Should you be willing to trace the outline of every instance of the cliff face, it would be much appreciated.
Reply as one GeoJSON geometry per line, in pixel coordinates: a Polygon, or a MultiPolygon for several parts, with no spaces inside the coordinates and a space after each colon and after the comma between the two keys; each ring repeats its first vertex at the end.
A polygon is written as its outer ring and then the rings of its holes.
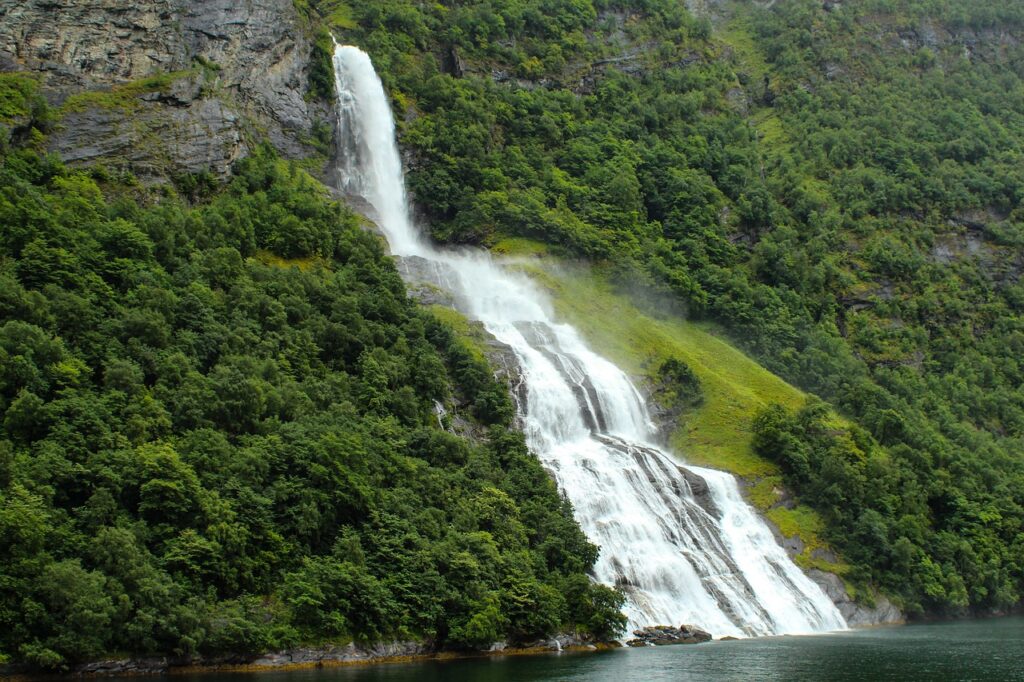
{"type": "Polygon", "coordinates": [[[305,99],[311,45],[291,0],[135,0],[129,4],[120,0],[0,0],[0,70],[37,72],[47,97],[62,113],[56,132],[49,136],[49,146],[69,163],[99,161],[114,167],[126,167],[144,179],[160,179],[182,173],[209,170],[222,177],[258,138],[266,137],[287,157],[305,157],[315,152],[308,144],[314,125],[331,121],[329,107],[305,99]]]}

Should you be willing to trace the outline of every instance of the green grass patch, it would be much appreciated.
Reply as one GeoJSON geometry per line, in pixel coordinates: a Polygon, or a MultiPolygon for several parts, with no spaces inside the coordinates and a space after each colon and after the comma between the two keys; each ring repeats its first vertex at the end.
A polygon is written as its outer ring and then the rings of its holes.
{"type": "Polygon", "coordinates": [[[325,17],[326,23],[332,28],[351,30],[357,27],[352,8],[347,3],[341,2],[334,2],[332,3],[326,3],[328,12],[325,17]]]}
{"type": "Polygon", "coordinates": [[[788,149],[790,142],[781,120],[776,113],[769,110],[764,110],[750,118],[759,134],[761,142],[765,149],[774,151],[788,149]]]}
{"type": "Polygon", "coordinates": [[[614,291],[608,282],[592,272],[560,266],[551,268],[531,265],[524,268],[550,291],[558,313],[577,327],[591,345],[636,377],[647,376],[670,357],[685,362],[698,377],[705,397],[703,404],[685,416],[671,436],[670,444],[686,461],[699,465],[722,469],[751,480],[779,474],[777,466],[754,453],[751,446],[751,425],[756,414],[770,403],[780,403],[791,409],[798,409],[806,400],[806,395],[772,374],[722,338],[713,326],[670,317],[657,318],[643,311],[627,297],[614,291]]]}
{"type": "Polygon", "coordinates": [[[329,29],[351,30],[357,28],[357,24],[352,8],[348,3],[341,0],[293,0],[293,4],[300,16],[308,26],[320,24],[329,29]]]}
{"type": "Polygon", "coordinates": [[[309,271],[319,266],[327,268],[328,264],[324,259],[316,257],[290,258],[284,258],[266,250],[258,250],[253,258],[264,265],[285,269],[292,268],[297,268],[302,271],[309,271]]]}
{"type": "Polygon", "coordinates": [[[761,81],[765,75],[770,73],[769,67],[757,45],[750,29],[748,20],[733,19],[715,33],[715,38],[731,49],[737,71],[744,72],[753,80],[761,81]]]}
{"type": "Polygon", "coordinates": [[[431,314],[453,330],[461,344],[470,351],[475,358],[482,361],[486,361],[487,346],[489,339],[487,332],[480,323],[476,323],[468,319],[461,313],[452,308],[442,305],[435,304],[427,307],[431,314]]]}
{"type": "Polygon", "coordinates": [[[547,244],[527,238],[521,237],[505,237],[496,242],[490,249],[494,254],[504,256],[531,257],[538,257],[549,255],[551,251],[551,247],[547,244]]]}
{"type": "Polygon", "coordinates": [[[814,556],[817,551],[830,549],[821,536],[824,530],[822,519],[815,511],[803,505],[797,505],[796,507],[788,508],[780,506],[772,508],[765,512],[765,516],[776,525],[782,534],[788,538],[797,537],[803,542],[803,550],[794,557],[794,562],[805,570],[813,568],[843,576],[849,571],[849,566],[845,563],[829,561],[821,556],[814,556]]]}
{"type": "Polygon", "coordinates": [[[33,99],[37,95],[38,85],[36,79],[22,74],[12,73],[0,74],[0,122],[6,123],[16,119],[29,117],[32,113],[33,99]]]}
{"type": "Polygon", "coordinates": [[[73,94],[65,100],[59,110],[61,114],[83,111],[92,108],[131,110],[139,105],[139,97],[145,94],[157,92],[166,92],[175,81],[193,76],[199,72],[198,68],[177,71],[164,73],[114,86],[106,90],[94,90],[73,94]]]}
{"type": "Polygon", "coordinates": [[[772,475],[763,477],[747,487],[745,492],[745,496],[752,505],[761,510],[767,510],[772,508],[775,504],[779,502],[782,496],[783,484],[781,475],[772,475]]]}
{"type": "Polygon", "coordinates": [[[786,537],[799,537],[805,544],[808,550],[821,548],[822,544],[819,539],[819,535],[822,530],[821,520],[817,513],[805,506],[799,505],[793,508],[777,507],[770,510],[766,514],[786,537]]]}

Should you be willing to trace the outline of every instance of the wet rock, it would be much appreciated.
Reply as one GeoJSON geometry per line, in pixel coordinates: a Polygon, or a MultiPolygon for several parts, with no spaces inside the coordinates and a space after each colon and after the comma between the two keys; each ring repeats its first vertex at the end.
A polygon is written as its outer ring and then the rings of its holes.
{"type": "Polygon", "coordinates": [[[901,611],[886,598],[880,594],[874,597],[874,606],[857,603],[850,596],[843,582],[837,575],[816,569],[807,570],[808,577],[821,587],[824,592],[836,606],[850,627],[865,627],[878,625],[902,623],[905,619],[901,611]]]}
{"type": "Polygon", "coordinates": [[[101,676],[112,675],[139,674],[162,674],[168,671],[170,664],[167,658],[125,659],[99,661],[80,665],[75,668],[74,673],[82,675],[97,675],[101,676]]]}
{"type": "Polygon", "coordinates": [[[644,646],[657,646],[679,644],[693,644],[706,642],[712,640],[712,635],[706,631],[695,626],[683,624],[677,628],[665,625],[649,626],[632,632],[635,638],[626,642],[627,646],[635,647],[644,646]]]}
{"type": "Polygon", "coordinates": [[[679,470],[689,485],[694,498],[697,503],[711,515],[716,518],[720,518],[720,513],[712,497],[709,486],[704,478],[682,466],[678,466],[679,470]]]}

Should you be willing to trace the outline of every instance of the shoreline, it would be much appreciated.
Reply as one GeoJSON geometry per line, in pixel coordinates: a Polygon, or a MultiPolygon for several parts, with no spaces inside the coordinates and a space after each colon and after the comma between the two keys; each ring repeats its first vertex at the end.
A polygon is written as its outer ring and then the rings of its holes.
{"type": "MultiPolygon", "coordinates": [[[[491,658],[506,656],[536,656],[561,653],[584,654],[627,648],[620,642],[587,642],[566,636],[536,643],[529,646],[507,647],[496,646],[488,650],[466,651],[429,651],[423,643],[397,642],[359,647],[352,643],[343,646],[299,647],[289,650],[252,655],[250,660],[242,662],[243,656],[190,660],[167,657],[111,658],[80,664],[65,672],[37,672],[23,669],[24,664],[0,664],[0,679],[4,682],[32,682],[73,678],[114,678],[193,675],[227,673],[238,674],[280,672],[316,669],[491,658]],[[293,656],[306,660],[291,660],[293,656]]],[[[852,627],[848,630],[800,635],[773,635],[777,638],[841,634],[869,630],[1024,616],[1024,607],[1018,606],[1004,613],[973,614],[962,616],[933,616],[896,623],[865,624],[852,627]]],[[[759,637],[733,639],[733,642],[763,639],[759,637]]],[[[705,644],[727,641],[716,637],[705,644]]]]}
{"type": "Polygon", "coordinates": [[[562,653],[582,654],[623,648],[620,642],[585,643],[577,641],[563,645],[554,640],[529,646],[496,648],[478,651],[428,651],[422,645],[411,643],[396,643],[388,645],[374,645],[364,649],[351,644],[341,647],[300,648],[274,653],[268,653],[252,656],[252,660],[240,662],[239,657],[207,660],[200,659],[188,661],[166,657],[114,658],[80,664],[65,672],[37,672],[22,669],[20,664],[0,665],[0,680],[7,682],[29,682],[75,678],[113,678],[165,676],[218,673],[258,673],[438,661],[446,661],[507,656],[531,656],[562,653]],[[408,653],[374,653],[373,649],[381,647],[416,648],[408,653]],[[311,656],[304,660],[290,660],[294,657],[311,656]],[[318,658],[314,652],[323,653],[318,658]]]}

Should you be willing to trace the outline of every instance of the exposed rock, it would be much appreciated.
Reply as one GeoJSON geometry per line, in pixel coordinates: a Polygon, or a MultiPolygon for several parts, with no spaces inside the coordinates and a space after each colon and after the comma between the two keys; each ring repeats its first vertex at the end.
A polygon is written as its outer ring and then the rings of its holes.
{"type": "Polygon", "coordinates": [[[239,116],[218,99],[195,99],[182,105],[178,99],[172,106],[161,102],[144,102],[129,113],[122,110],[94,107],[72,112],[65,116],[62,127],[48,137],[49,148],[69,163],[102,161],[110,165],[127,166],[134,172],[144,177],[158,177],[190,172],[195,173],[208,170],[218,176],[226,176],[234,162],[249,151],[243,138],[239,116]]]}
{"type": "Polygon", "coordinates": [[[331,121],[329,105],[305,101],[311,44],[297,24],[298,17],[292,0],[159,0],[67,2],[48,0],[0,0],[0,67],[35,72],[41,76],[44,95],[56,105],[77,92],[110,89],[154,75],[183,71],[183,76],[167,90],[124,96],[130,106],[112,107],[107,103],[87,103],[68,112],[49,144],[69,163],[105,162],[157,180],[207,169],[222,177],[233,161],[247,153],[251,130],[263,134],[287,157],[308,157],[315,151],[305,143],[318,121],[331,121]]]}
{"type": "Polygon", "coordinates": [[[111,84],[139,79],[156,73],[187,68],[191,59],[184,47],[184,37],[175,25],[178,13],[173,0],[138,0],[128,3],[118,0],[92,0],[88,2],[55,2],[51,0],[0,0],[0,52],[11,56],[15,62],[30,70],[47,72],[52,77],[48,85],[81,87],[88,84],[111,84]]]}
{"type": "Polygon", "coordinates": [[[836,605],[850,627],[863,627],[879,625],[903,623],[905,618],[898,608],[882,595],[875,595],[875,607],[870,607],[853,601],[849,595],[843,582],[837,575],[821,571],[817,569],[812,569],[806,572],[810,578],[821,587],[824,592],[836,605]]]}
{"type": "Polygon", "coordinates": [[[710,489],[705,479],[697,474],[682,466],[678,466],[679,470],[690,486],[691,490],[696,502],[711,515],[716,518],[720,518],[720,512],[717,507],[711,494],[710,489]]]}
{"type": "Polygon", "coordinates": [[[121,659],[99,661],[80,665],[74,668],[75,673],[81,675],[92,675],[105,676],[135,674],[162,674],[167,672],[171,663],[166,657],[159,658],[121,659]]]}
{"type": "Polygon", "coordinates": [[[359,645],[351,643],[342,646],[302,647],[264,655],[251,661],[249,665],[261,667],[278,667],[292,665],[357,662],[386,658],[426,655],[433,650],[428,644],[417,642],[397,641],[388,643],[379,643],[371,645],[359,645]]]}
{"type": "Polygon", "coordinates": [[[627,646],[633,647],[646,646],[657,646],[677,644],[693,644],[706,642],[712,639],[711,634],[695,626],[683,624],[677,628],[665,625],[649,626],[633,632],[635,638],[626,642],[627,646]]]}
{"type": "MultiPolygon", "coordinates": [[[[163,657],[131,659],[113,659],[80,664],[71,671],[77,675],[99,676],[168,674],[185,667],[196,667],[213,669],[238,666],[265,668],[283,668],[291,666],[314,666],[382,661],[415,657],[427,657],[440,653],[432,642],[395,641],[371,644],[326,645],[315,647],[300,647],[256,655],[244,655],[240,654],[209,657],[202,656],[173,658],[163,657]]],[[[509,642],[497,641],[481,652],[486,653],[499,653],[510,650],[529,651],[593,650],[621,646],[618,642],[595,642],[591,638],[573,633],[562,633],[551,638],[509,646],[509,642]]],[[[30,674],[34,672],[33,667],[23,664],[1,664],[0,676],[30,674]]]]}

